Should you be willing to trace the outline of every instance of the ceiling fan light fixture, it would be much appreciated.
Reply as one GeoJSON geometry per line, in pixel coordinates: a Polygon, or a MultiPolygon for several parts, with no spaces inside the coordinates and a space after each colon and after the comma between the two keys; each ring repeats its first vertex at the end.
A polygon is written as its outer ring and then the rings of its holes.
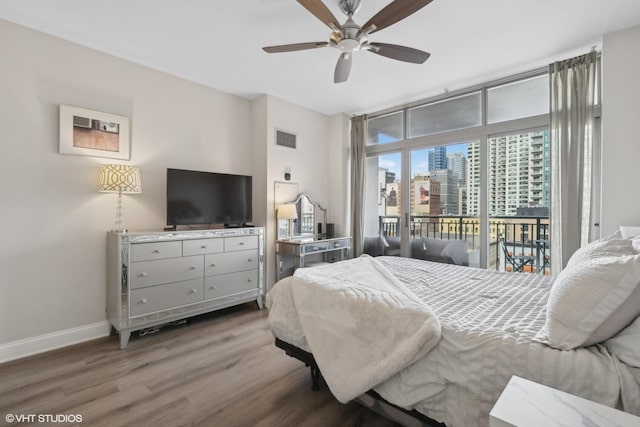
{"type": "Polygon", "coordinates": [[[337,48],[343,52],[351,53],[352,52],[359,50],[361,45],[361,42],[355,39],[346,38],[339,41],[337,45],[337,48]]]}
{"type": "Polygon", "coordinates": [[[430,54],[420,50],[404,46],[385,43],[369,43],[368,36],[372,33],[388,27],[416,12],[434,0],[395,0],[388,4],[362,26],[353,21],[352,17],[361,5],[361,0],[338,0],[340,8],[347,16],[346,22],[340,25],[330,9],[320,0],[296,0],[320,21],[332,29],[328,42],[311,42],[274,46],[262,47],[268,53],[288,52],[326,47],[334,47],[342,52],[335,69],[334,78],[335,83],[345,82],[348,78],[351,68],[353,52],[363,50],[388,58],[409,63],[422,64],[429,58],[430,54]]]}

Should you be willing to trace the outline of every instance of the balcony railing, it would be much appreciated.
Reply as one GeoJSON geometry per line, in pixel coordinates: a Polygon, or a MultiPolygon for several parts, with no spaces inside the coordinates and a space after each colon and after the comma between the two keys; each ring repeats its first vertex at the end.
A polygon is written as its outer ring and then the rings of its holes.
{"type": "MultiPolygon", "coordinates": [[[[494,216],[489,219],[489,267],[501,271],[517,271],[544,274],[550,274],[550,251],[549,218],[534,216],[494,216]]],[[[469,251],[480,250],[480,221],[478,217],[468,216],[431,216],[415,215],[410,217],[410,239],[429,238],[434,238],[442,240],[466,240],[469,251]]],[[[400,216],[379,216],[379,230],[381,235],[394,237],[400,235],[400,216]]]]}

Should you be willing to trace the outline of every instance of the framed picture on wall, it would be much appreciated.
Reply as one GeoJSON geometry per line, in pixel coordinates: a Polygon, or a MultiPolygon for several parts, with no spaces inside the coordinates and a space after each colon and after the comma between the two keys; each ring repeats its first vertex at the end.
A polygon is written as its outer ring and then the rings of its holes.
{"type": "Polygon", "coordinates": [[[125,160],[130,160],[129,120],[127,117],[94,111],[66,105],[60,105],[59,112],[59,153],[77,155],[111,158],[125,160]]]}

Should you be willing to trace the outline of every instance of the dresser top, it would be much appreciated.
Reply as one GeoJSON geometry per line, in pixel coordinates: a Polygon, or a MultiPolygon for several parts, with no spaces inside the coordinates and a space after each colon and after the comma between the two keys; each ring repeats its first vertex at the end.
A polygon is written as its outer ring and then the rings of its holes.
{"type": "Polygon", "coordinates": [[[196,230],[160,231],[132,231],[125,233],[119,233],[111,231],[107,234],[120,238],[125,242],[147,242],[194,239],[214,238],[253,235],[264,235],[264,227],[246,227],[244,228],[208,229],[196,230]]]}

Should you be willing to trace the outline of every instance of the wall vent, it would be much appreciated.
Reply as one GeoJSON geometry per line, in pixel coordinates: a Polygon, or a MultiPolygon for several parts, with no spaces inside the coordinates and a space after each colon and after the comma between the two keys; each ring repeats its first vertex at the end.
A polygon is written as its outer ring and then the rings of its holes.
{"type": "Polygon", "coordinates": [[[291,148],[296,150],[296,136],[295,134],[279,130],[276,130],[276,145],[291,148]]]}
{"type": "Polygon", "coordinates": [[[73,126],[81,127],[86,128],[91,128],[92,126],[92,120],[89,118],[74,115],[73,118],[73,126]]]}

